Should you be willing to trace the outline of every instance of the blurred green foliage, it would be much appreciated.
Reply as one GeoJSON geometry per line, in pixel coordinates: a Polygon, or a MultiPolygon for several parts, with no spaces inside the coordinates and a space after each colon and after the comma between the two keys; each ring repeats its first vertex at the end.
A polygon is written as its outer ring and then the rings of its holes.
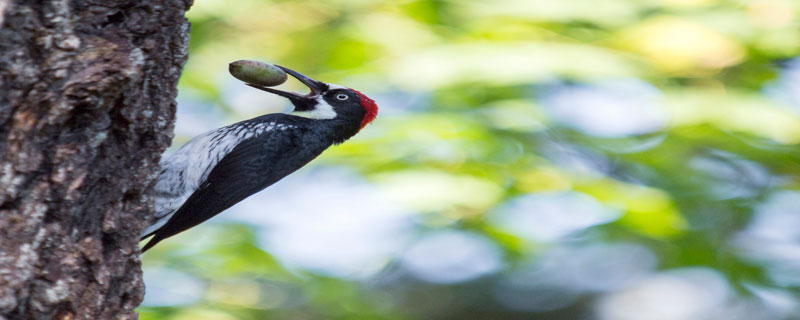
{"type": "MultiPolygon", "coordinates": [[[[258,59],[287,66],[319,80],[351,86],[374,97],[382,108],[377,120],[352,140],[330,149],[311,165],[350,169],[417,215],[411,242],[437,230],[458,230],[487,239],[500,250],[501,264],[487,274],[462,281],[439,283],[406,274],[400,257],[386,259],[379,272],[364,279],[333,275],[289,266],[260,245],[253,227],[235,223],[207,224],[167,241],[144,256],[145,274],[164,269],[190,276],[197,285],[189,302],[161,303],[151,300],[138,310],[142,319],[767,319],[794,319],[800,310],[797,301],[800,274],[800,217],[800,201],[792,202],[800,190],[800,62],[792,59],[800,54],[800,3],[790,0],[617,0],[583,1],[512,0],[482,1],[431,0],[407,1],[338,0],[320,1],[198,0],[188,14],[192,27],[189,58],[180,83],[181,95],[224,110],[232,122],[262,113],[257,107],[244,112],[231,105],[227,63],[239,59],[258,59]],[[601,246],[628,243],[655,260],[652,270],[619,286],[602,289],[549,285],[543,290],[529,280],[522,292],[514,276],[560,248],[601,246]],[[535,202],[554,194],[567,197],[566,216],[596,203],[609,211],[598,220],[550,237],[547,229],[525,233],[501,222],[516,200],[535,202]],[[636,295],[661,279],[676,279],[682,270],[703,270],[732,288],[716,305],[686,306],[694,297],[664,297],[691,291],[652,291],[676,312],[647,307],[647,299],[636,295]],[[566,290],[570,299],[557,297],[566,290]],[[637,311],[641,317],[623,317],[637,311]],[[508,292],[523,293],[507,299],[508,292]]],[[[625,269],[624,261],[601,254],[583,262],[625,269]]]]}

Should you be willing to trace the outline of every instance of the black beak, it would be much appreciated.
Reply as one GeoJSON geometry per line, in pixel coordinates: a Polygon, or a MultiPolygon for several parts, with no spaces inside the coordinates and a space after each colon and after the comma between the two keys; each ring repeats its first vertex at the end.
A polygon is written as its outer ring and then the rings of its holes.
{"type": "Polygon", "coordinates": [[[249,83],[245,83],[249,86],[265,91],[288,98],[295,107],[295,111],[308,111],[313,110],[317,97],[321,94],[329,89],[328,85],[322,82],[310,78],[293,70],[278,65],[274,65],[283,70],[310,88],[311,92],[309,94],[303,95],[296,93],[283,91],[249,83]]]}

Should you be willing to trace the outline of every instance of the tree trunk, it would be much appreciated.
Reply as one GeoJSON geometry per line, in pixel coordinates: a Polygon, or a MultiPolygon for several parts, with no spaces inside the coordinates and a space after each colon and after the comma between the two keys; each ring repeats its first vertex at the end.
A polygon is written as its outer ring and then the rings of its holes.
{"type": "Polygon", "coordinates": [[[137,236],[150,216],[150,187],[157,173],[158,160],[171,141],[175,110],[176,85],[186,56],[189,25],[184,16],[192,0],[0,0],[0,319],[136,319],[134,309],[142,300],[143,292],[137,236]]]}

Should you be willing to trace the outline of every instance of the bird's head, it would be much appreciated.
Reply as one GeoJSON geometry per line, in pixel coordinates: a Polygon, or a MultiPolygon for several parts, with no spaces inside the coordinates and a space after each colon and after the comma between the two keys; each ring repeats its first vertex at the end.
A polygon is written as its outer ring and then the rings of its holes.
{"type": "Polygon", "coordinates": [[[334,84],[330,84],[312,79],[291,69],[275,65],[310,88],[311,92],[305,95],[296,93],[283,91],[258,85],[248,84],[249,86],[288,98],[295,107],[292,114],[317,120],[342,119],[360,122],[359,130],[366,126],[376,117],[378,110],[376,102],[360,92],[353,89],[334,84]]]}

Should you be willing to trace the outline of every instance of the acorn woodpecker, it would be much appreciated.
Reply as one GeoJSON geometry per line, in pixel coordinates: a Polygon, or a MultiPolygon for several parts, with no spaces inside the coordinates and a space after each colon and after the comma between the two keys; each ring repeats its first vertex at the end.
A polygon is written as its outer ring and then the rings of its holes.
{"type": "Polygon", "coordinates": [[[358,91],[345,87],[314,80],[290,69],[277,66],[310,88],[311,93],[304,95],[247,83],[252,87],[288,98],[294,106],[294,111],[288,114],[267,114],[210,131],[193,138],[174,153],[166,156],[160,161],[161,171],[155,185],[155,219],[144,231],[141,240],[153,235],[152,239],[142,248],[143,253],[164,239],[200,224],[253,194],[266,188],[310,162],[330,146],[341,143],[355,135],[376,117],[378,108],[374,101],[358,91]]]}

